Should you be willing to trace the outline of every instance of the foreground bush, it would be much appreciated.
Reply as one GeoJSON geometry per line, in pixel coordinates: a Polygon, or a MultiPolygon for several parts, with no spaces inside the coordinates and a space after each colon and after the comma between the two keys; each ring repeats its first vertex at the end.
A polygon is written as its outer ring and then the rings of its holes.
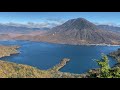
{"type": "Polygon", "coordinates": [[[109,65],[109,61],[107,56],[106,55],[102,55],[102,59],[101,60],[97,60],[97,63],[100,68],[95,70],[90,70],[89,73],[90,74],[89,77],[96,78],[120,78],[120,67],[116,66],[117,67],[112,67],[112,69],[109,65]]]}

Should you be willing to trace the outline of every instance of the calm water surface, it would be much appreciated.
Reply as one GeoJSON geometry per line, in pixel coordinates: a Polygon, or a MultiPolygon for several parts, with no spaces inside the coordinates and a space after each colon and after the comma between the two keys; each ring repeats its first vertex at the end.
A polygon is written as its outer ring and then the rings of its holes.
{"type": "MultiPolygon", "coordinates": [[[[101,57],[101,53],[108,54],[110,52],[117,50],[119,48],[120,48],[119,46],[91,46],[73,45],[68,45],[54,44],[41,42],[23,41],[0,41],[0,44],[3,45],[19,45],[22,47],[18,50],[22,53],[8,57],[1,58],[4,60],[17,63],[30,65],[42,69],[46,70],[47,69],[51,68],[55,65],[59,63],[61,59],[65,58],[69,58],[71,59],[70,62],[68,62],[66,66],[61,69],[61,71],[65,72],[78,73],[82,73],[88,71],[89,69],[96,68],[98,67],[96,62],[95,61],[96,59],[100,59],[101,57]]],[[[110,66],[112,66],[117,62],[111,58],[108,59],[110,59],[109,64],[110,62],[110,66]]]]}

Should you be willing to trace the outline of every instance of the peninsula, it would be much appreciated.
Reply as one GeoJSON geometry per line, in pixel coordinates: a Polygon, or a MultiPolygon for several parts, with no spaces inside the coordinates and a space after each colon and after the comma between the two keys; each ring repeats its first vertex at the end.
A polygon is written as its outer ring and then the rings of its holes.
{"type": "MultiPolygon", "coordinates": [[[[83,74],[75,74],[71,73],[61,72],[59,70],[64,67],[67,63],[68,61],[69,63],[70,59],[64,58],[65,59],[61,60],[61,62],[52,68],[47,70],[41,70],[35,67],[29,66],[30,65],[17,64],[12,62],[1,60],[0,61],[0,78],[81,78],[85,75],[83,74]]],[[[0,57],[10,56],[10,55],[19,53],[17,49],[20,47],[18,46],[0,46],[0,57]]]]}

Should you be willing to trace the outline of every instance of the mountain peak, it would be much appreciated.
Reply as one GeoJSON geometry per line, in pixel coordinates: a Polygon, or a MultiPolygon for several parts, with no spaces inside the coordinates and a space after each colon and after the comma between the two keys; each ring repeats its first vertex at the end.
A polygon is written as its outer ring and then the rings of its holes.
{"type": "Polygon", "coordinates": [[[75,29],[79,30],[86,29],[96,30],[97,29],[96,25],[83,18],[75,18],[77,19],[73,19],[69,20],[60,26],[60,27],[66,29],[64,28],[69,29],[75,29]]]}
{"type": "Polygon", "coordinates": [[[84,18],[78,18],[74,19],[71,19],[66,22],[73,22],[73,23],[77,22],[81,23],[79,22],[90,22],[84,18]]]}
{"type": "Polygon", "coordinates": [[[87,20],[83,18],[75,18],[77,19],[72,19],[67,21],[63,24],[55,27],[50,30],[48,30],[50,31],[46,33],[45,37],[43,37],[45,40],[46,41],[58,43],[71,44],[104,44],[102,43],[111,44],[118,44],[120,43],[119,41],[120,35],[110,32],[109,32],[105,30],[99,29],[98,26],[87,20]],[[47,37],[49,38],[46,38],[47,37]]]}
{"type": "Polygon", "coordinates": [[[84,18],[77,18],[74,20],[84,21],[88,21],[84,18]]]}

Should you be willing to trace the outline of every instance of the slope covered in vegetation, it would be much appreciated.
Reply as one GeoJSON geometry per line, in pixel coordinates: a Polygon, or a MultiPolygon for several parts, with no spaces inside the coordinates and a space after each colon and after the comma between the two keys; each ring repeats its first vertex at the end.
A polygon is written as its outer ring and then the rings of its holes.
{"type": "MultiPolygon", "coordinates": [[[[104,54],[101,60],[97,60],[98,65],[100,68],[89,70],[88,72],[81,74],[77,74],[65,72],[60,72],[59,70],[65,66],[70,60],[70,59],[65,58],[58,64],[52,68],[51,68],[47,70],[41,70],[35,67],[30,66],[28,65],[18,64],[2,60],[0,60],[0,78],[120,78],[120,67],[117,65],[113,67],[110,67],[109,65],[109,61],[107,56],[105,55],[104,54]]],[[[18,53],[19,52],[15,49],[20,48],[17,46],[0,46],[0,57],[9,56],[9,55],[18,53]]],[[[116,53],[118,54],[117,52],[113,52],[116,54],[116,53]]]]}
{"type": "Polygon", "coordinates": [[[10,56],[11,54],[15,54],[19,53],[16,49],[20,48],[18,47],[20,46],[0,46],[0,58],[6,56],[10,56]]]}
{"type": "Polygon", "coordinates": [[[89,76],[87,77],[92,78],[120,78],[120,67],[118,66],[110,67],[109,65],[109,61],[107,56],[105,55],[103,55],[101,60],[97,60],[97,62],[100,67],[100,68],[92,70],[91,70],[87,73],[89,73],[89,76]]]}
{"type": "MultiPolygon", "coordinates": [[[[61,77],[65,78],[64,77],[68,78],[81,77],[81,76],[82,75],[78,74],[64,73],[59,71],[60,69],[66,65],[69,60],[70,59],[64,58],[61,62],[52,68],[47,70],[41,70],[31,66],[19,64],[14,63],[2,60],[0,60],[0,78],[63,78],[61,77]]],[[[11,54],[15,54],[20,53],[16,50],[20,47],[18,46],[0,46],[0,57],[10,56],[11,54]]]]}
{"type": "Polygon", "coordinates": [[[0,60],[0,78],[80,78],[84,75],[76,74],[74,74],[61,72],[58,70],[64,66],[67,60],[68,59],[64,59],[60,62],[62,63],[60,63],[54,67],[48,70],[41,70],[31,66],[21,64],[17,64],[10,62],[8,62],[0,60]]]}

